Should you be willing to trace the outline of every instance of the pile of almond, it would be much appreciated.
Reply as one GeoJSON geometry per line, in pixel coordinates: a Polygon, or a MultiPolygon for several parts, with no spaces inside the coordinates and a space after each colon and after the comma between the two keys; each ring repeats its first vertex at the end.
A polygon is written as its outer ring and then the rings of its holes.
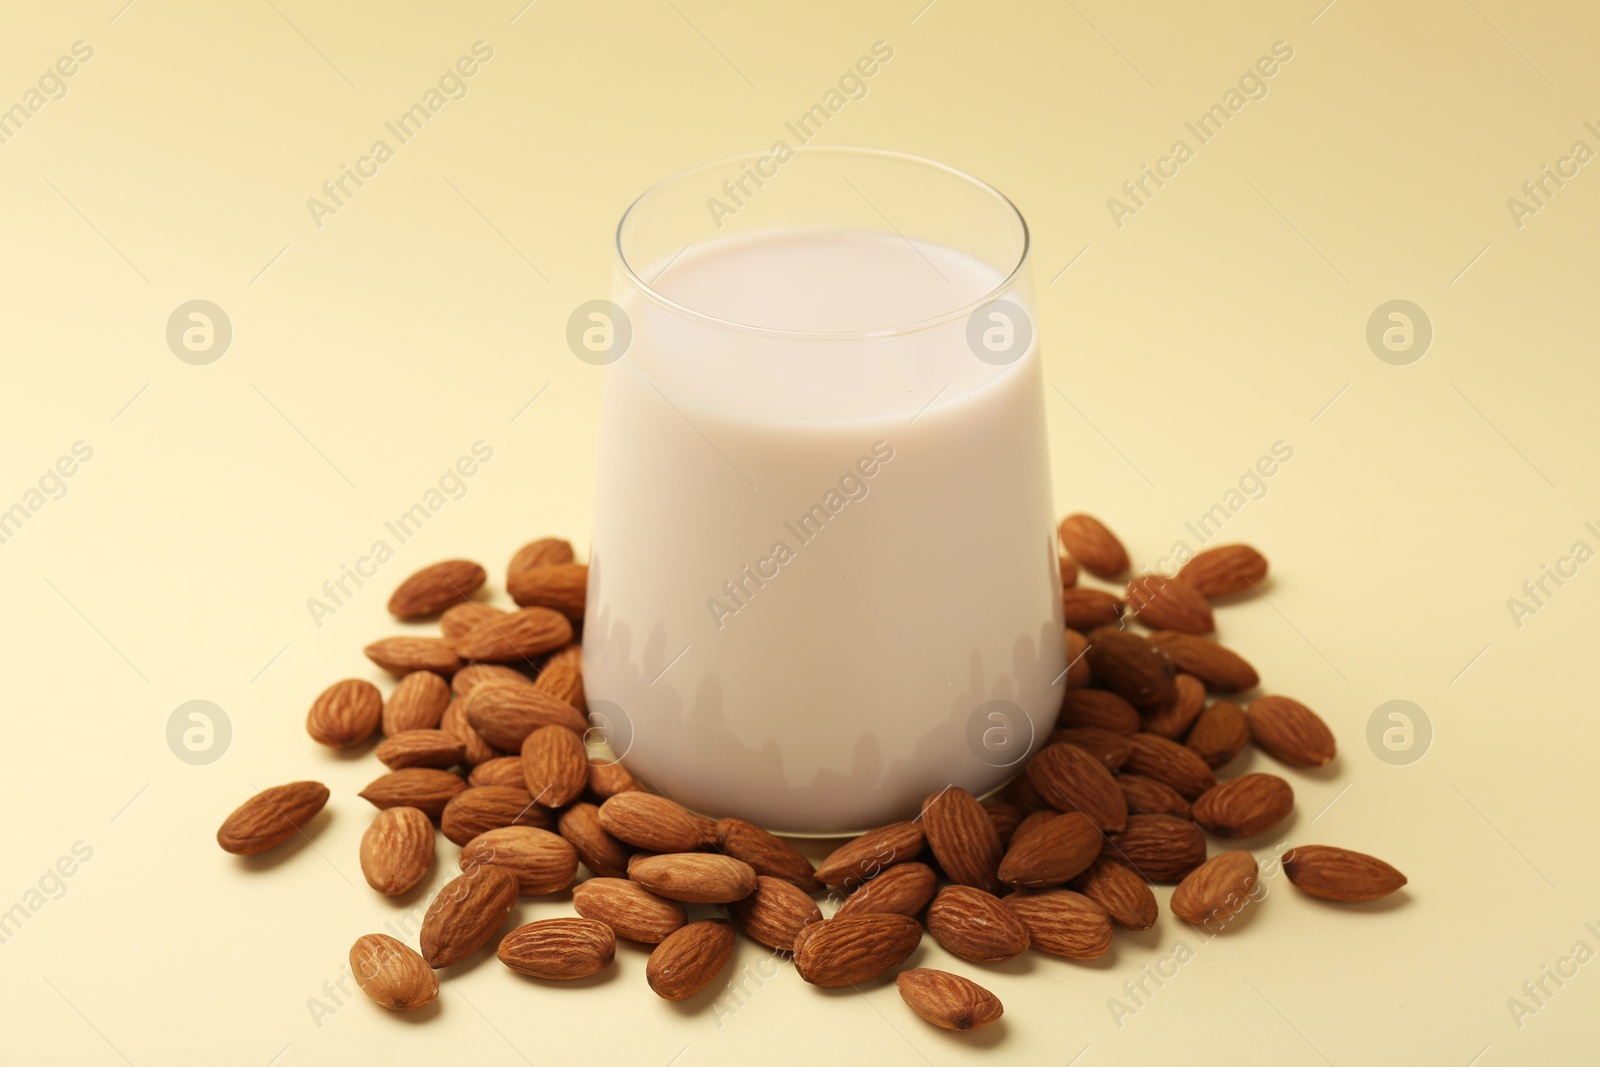
{"type": "MultiPolygon", "coordinates": [[[[337,681],[314,700],[305,723],[313,740],[336,749],[362,746],[381,731],[375,755],[389,769],[359,793],[379,811],[361,841],[360,864],[369,885],[386,896],[406,893],[427,877],[440,833],[459,848],[460,871],[427,908],[416,950],[385,934],[363,935],[349,950],[354,977],[375,1002],[395,1010],[415,1010],[438,996],[436,972],[494,942],[506,967],[542,979],[578,979],[611,966],[618,938],[650,946],[647,982],[660,997],[681,1001],[715,984],[733,955],[737,933],[791,957],[799,977],[822,988],[860,985],[899,969],[926,935],[971,965],[998,964],[1031,949],[1075,960],[1105,955],[1116,927],[1142,931],[1157,922],[1158,904],[1149,883],[1176,883],[1169,906],[1176,917],[1215,932],[1258,897],[1258,863],[1248,850],[1210,852],[1208,838],[1249,838],[1277,826],[1294,808],[1292,785],[1273,773],[1216,778],[1252,742],[1288,768],[1322,767],[1336,756],[1334,735],[1315,712],[1289,696],[1257,695],[1245,707],[1229,698],[1258,688],[1258,673],[1245,659],[1214,641],[1212,601],[1253,592],[1268,572],[1266,559],[1245,544],[1216,547],[1195,555],[1174,578],[1146,573],[1127,582],[1125,596],[1077,584],[1079,567],[1102,580],[1120,580],[1129,570],[1128,552],[1104,524],[1080,513],[1060,523],[1067,659],[1066,693],[1056,726],[1001,795],[985,802],[954,786],[925,799],[917,817],[874,830],[839,847],[817,867],[786,841],[734,816],[712,821],[642,787],[620,763],[591,755],[579,649],[588,573],[565,540],[545,538],[518,550],[507,571],[513,612],[472,599],[488,578],[483,566],[459,559],[437,563],[405,579],[388,605],[400,620],[438,616],[441,635],[388,637],[365,648],[369,659],[400,679],[387,698],[365,679],[337,681]],[[501,930],[519,896],[569,893],[576,914],[501,930]]],[[[1311,844],[1285,852],[1282,870],[1299,890],[1330,901],[1365,901],[1393,893],[1407,879],[1374,856],[1311,844]]],[[[229,853],[256,854],[294,837],[330,797],[321,783],[302,781],[263,790],[227,817],[216,838],[229,853]]],[[[938,1027],[963,1031],[989,1025],[1003,1014],[999,999],[971,979],[938,969],[899,970],[897,987],[911,1009],[938,1027]]]]}

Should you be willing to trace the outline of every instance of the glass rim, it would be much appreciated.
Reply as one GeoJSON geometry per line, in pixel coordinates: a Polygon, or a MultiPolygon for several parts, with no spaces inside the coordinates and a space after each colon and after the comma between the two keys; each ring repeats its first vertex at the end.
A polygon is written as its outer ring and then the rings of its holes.
{"type": "Polygon", "coordinates": [[[679,303],[661,293],[635,269],[623,247],[623,230],[643,205],[665,189],[699,173],[759,157],[761,152],[744,152],[716,158],[676,172],[651,185],[628,205],[620,218],[615,231],[614,254],[625,279],[639,293],[657,305],[677,315],[718,328],[774,338],[797,340],[849,340],[882,338],[915,333],[965,318],[1011,289],[1028,264],[1031,247],[1031,233],[1024,216],[1014,203],[994,186],[959,168],[923,156],[886,149],[851,146],[821,146],[800,148],[795,155],[813,154],[875,158],[914,164],[962,181],[1000,202],[1020,228],[1021,248],[1015,262],[994,287],[979,297],[949,311],[913,322],[876,328],[839,331],[799,331],[774,328],[722,318],[679,303]]]}

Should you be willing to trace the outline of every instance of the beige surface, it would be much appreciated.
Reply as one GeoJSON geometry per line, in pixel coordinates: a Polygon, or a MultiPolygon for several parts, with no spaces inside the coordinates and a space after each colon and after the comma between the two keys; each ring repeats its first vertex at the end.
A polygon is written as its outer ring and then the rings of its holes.
{"type": "MultiPolygon", "coordinates": [[[[1594,18],[1577,5],[1407,4],[1112,5],[876,4],[565,3],[424,6],[212,3],[13,5],[0,38],[0,105],[9,105],[79,39],[95,54],[0,150],[5,403],[0,503],[8,507],[80,439],[94,454],[0,551],[0,600],[7,606],[7,826],[0,908],[19,902],[78,841],[93,853],[0,949],[0,1042],[6,1062],[85,1064],[415,1062],[566,1062],[602,1046],[616,1062],[1140,1062],[1427,1063],[1583,1063],[1591,1058],[1600,964],[1588,963],[1518,1026],[1506,1001],[1583,941],[1598,949],[1592,658],[1600,580],[1585,567],[1518,628],[1505,602],[1580,539],[1598,548],[1593,302],[1600,177],[1589,164],[1519,229],[1505,201],[1580,139],[1600,149],[1594,18]],[[563,347],[567,313],[607,289],[610,230],[628,198],[658,177],[704,158],[768,143],[879,38],[896,54],[821,139],[917,151],[972,170],[1012,195],[1032,223],[1059,506],[1101,512],[1152,563],[1277,440],[1295,455],[1224,529],[1267,550],[1277,571],[1268,596],[1224,611],[1222,635],[1261,665],[1269,686],[1320,708],[1343,746],[1333,774],[1293,775],[1301,811],[1279,839],[1345,844],[1389,857],[1412,878],[1403,900],[1367,909],[1320,906],[1282,885],[1239,931],[1205,947],[1168,917],[1092,966],[1031,957],[987,978],[1008,1007],[1004,1025],[973,1040],[938,1033],[909,1014],[890,985],[829,996],[785,973],[690,1011],[649,995],[638,950],[587,989],[536,989],[485,957],[454,971],[434,1018],[397,1020],[359,998],[317,1024],[308,1009],[357,935],[404,911],[363,887],[355,859],[373,760],[329,757],[302,734],[303,709],[326,681],[366,669],[358,647],[387,630],[386,591],[412,567],[451,554],[502,562],[523,538],[550,530],[586,540],[598,375],[563,347]],[[307,775],[328,781],[336,796],[313,842],[251,864],[222,855],[209,840],[221,816],[256,786],[307,775]],[[495,52],[454,101],[319,230],[304,203],[480,38],[495,52]],[[360,594],[317,628],[305,601],[481,439],[494,456],[360,594]],[[1295,56],[1145,207],[1115,226],[1105,202],[1281,39],[1295,56]],[[189,367],[166,349],[163,326],[176,305],[198,297],[227,309],[235,340],[219,363],[189,367]],[[1381,762],[1363,739],[1373,709],[1396,697],[1420,704],[1436,729],[1431,752],[1409,767],[1381,762]],[[1367,316],[1394,297],[1425,307],[1437,336],[1420,363],[1387,366],[1364,343],[1367,316]],[[235,733],[222,761],[190,767],[169,752],[163,730],[174,707],[197,697],[224,707],[235,733]],[[1195,957],[1118,1027],[1107,1001],[1183,942],[1195,957]]],[[[526,903],[522,918],[564,911],[564,903],[526,903]]]]}

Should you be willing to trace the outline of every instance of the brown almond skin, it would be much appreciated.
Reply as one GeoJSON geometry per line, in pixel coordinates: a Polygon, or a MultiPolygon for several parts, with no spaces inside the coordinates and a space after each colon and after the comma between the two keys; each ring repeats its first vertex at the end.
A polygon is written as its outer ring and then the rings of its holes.
{"type": "Polygon", "coordinates": [[[1191,801],[1213,787],[1217,783],[1210,767],[1193,752],[1171,740],[1152,734],[1142,733],[1131,736],[1131,753],[1124,767],[1126,771],[1154,779],[1166,784],[1191,801]]]}
{"type": "Polygon", "coordinates": [[[765,830],[746,821],[734,818],[724,818],[717,822],[715,830],[717,848],[725,854],[748,863],[760,875],[780,878],[807,892],[818,891],[823,885],[817,878],[809,860],[786,842],[765,830]]]}
{"type": "Polygon", "coordinates": [[[1079,568],[1077,563],[1069,556],[1061,554],[1058,558],[1058,568],[1061,579],[1062,587],[1071,587],[1077,585],[1079,577],[1079,568]]]}
{"type": "Polygon", "coordinates": [[[349,951],[350,969],[358,985],[367,996],[380,1006],[393,1011],[412,1011],[433,1002],[439,993],[437,976],[421,955],[394,938],[383,934],[367,934],[357,939],[349,951]]]}
{"type": "Polygon", "coordinates": [[[587,755],[581,736],[562,726],[546,726],[535,730],[524,740],[521,750],[522,765],[528,791],[540,805],[553,809],[565,807],[583,793],[588,781],[588,766],[587,755]]]}
{"type": "Polygon", "coordinates": [[[533,684],[535,688],[574,706],[582,713],[586,713],[587,707],[582,678],[582,647],[575,643],[563,647],[550,655],[543,665],[533,684]]]}
{"type": "Polygon", "coordinates": [[[1191,586],[1182,581],[1148,573],[1133,579],[1127,585],[1126,600],[1130,611],[1146,626],[1154,630],[1168,630],[1192,634],[1208,634],[1215,630],[1213,611],[1208,600],[1191,586]]]}
{"type": "Polygon", "coordinates": [[[516,928],[501,941],[497,954],[502,963],[521,974],[549,980],[574,980],[598,973],[611,965],[615,955],[615,936],[609,925],[592,919],[564,917],[535,921],[516,928]]]}
{"type": "Polygon", "coordinates": [[[1031,947],[1050,954],[1072,959],[1094,959],[1105,955],[1111,946],[1112,924],[1104,908],[1082,894],[1062,889],[1015,892],[1003,898],[1002,903],[1014,912],[1029,932],[1031,947]]]}
{"type": "Polygon", "coordinates": [[[465,602],[448,608],[440,615],[439,624],[442,635],[448,640],[455,641],[476,626],[487,620],[503,617],[507,612],[502,609],[478,602],[465,602]]]}
{"type": "Polygon", "coordinates": [[[518,897],[518,880],[512,872],[498,867],[479,865],[448,883],[436,896],[425,914],[419,937],[422,957],[435,969],[449,965],[467,957],[488,942],[504,923],[518,897]]]}
{"type": "Polygon", "coordinates": [[[306,727],[311,737],[320,744],[335,748],[353,747],[367,740],[378,727],[382,714],[383,698],[376,686],[362,679],[346,679],[329,686],[314,701],[308,713],[306,727]]]}
{"type": "Polygon", "coordinates": [[[1229,838],[1244,837],[1264,832],[1279,823],[1293,811],[1294,795],[1291,784],[1276,775],[1253,773],[1224,781],[1200,796],[1193,805],[1193,820],[1203,828],[1216,835],[1229,838]]]}
{"type": "Polygon", "coordinates": [[[1045,823],[1056,818],[1059,813],[1048,807],[1028,814],[1018,825],[1007,848],[1017,846],[1035,831],[1041,828],[1045,823]]]}
{"type": "Polygon", "coordinates": [[[663,853],[689,852],[701,848],[704,842],[699,825],[687,811],[666,797],[640,791],[628,791],[608,798],[599,807],[600,824],[615,838],[637,847],[663,853]]]}
{"type": "Polygon", "coordinates": [[[452,736],[463,745],[465,763],[470,767],[475,767],[500,755],[469,723],[465,714],[466,700],[456,699],[447,707],[439,725],[440,730],[452,736]]]}
{"type": "Polygon", "coordinates": [[[1102,855],[1087,869],[1068,883],[1068,887],[1082,894],[1101,906],[1116,925],[1132,930],[1146,930],[1156,923],[1159,911],[1156,899],[1147,882],[1132,870],[1106,855],[1102,855]]]}
{"type": "Polygon", "coordinates": [[[1125,773],[1116,776],[1116,782],[1126,802],[1129,814],[1162,814],[1175,816],[1185,820],[1192,819],[1192,807],[1185,798],[1169,785],[1144,776],[1125,773]]]}
{"type": "Polygon", "coordinates": [[[1094,689],[1069,689],[1064,697],[1062,707],[1056,724],[1057,728],[1092,727],[1122,734],[1133,734],[1141,728],[1141,717],[1137,709],[1121,697],[1106,690],[1094,689]]]}
{"type": "Polygon", "coordinates": [[[546,726],[561,726],[581,736],[588,727],[585,717],[571,705],[539,690],[531,684],[491,681],[477,685],[463,701],[462,712],[470,725],[488,744],[505,751],[520,752],[525,739],[536,730],[546,726]]]}
{"type": "Polygon", "coordinates": [[[1251,736],[1257,745],[1282,762],[1294,767],[1309,768],[1324,766],[1336,757],[1336,743],[1332,732],[1317,714],[1296,700],[1281,696],[1263,696],[1250,703],[1247,713],[1251,736]]]}
{"type": "Polygon", "coordinates": [[[996,830],[1003,848],[1008,845],[1012,834],[1022,818],[1022,814],[1016,806],[1002,801],[989,800],[984,802],[983,806],[996,830]]]}
{"type": "Polygon", "coordinates": [[[806,982],[826,988],[840,988],[868,982],[899,966],[917,948],[923,928],[915,919],[898,914],[872,913],[830,920],[807,927],[805,936],[797,941],[794,951],[795,969],[806,982]]]}
{"type": "Polygon", "coordinates": [[[1108,625],[1093,630],[1089,635],[1088,658],[1098,683],[1121,696],[1141,711],[1154,710],[1171,699],[1174,685],[1175,667],[1164,652],[1142,636],[1108,625]]]}
{"type": "Polygon", "coordinates": [[[1246,906],[1257,883],[1258,867],[1256,860],[1248,851],[1236,850],[1215,855],[1185,877],[1173,892],[1169,906],[1174,915],[1195,925],[1204,925],[1216,932],[1225,929],[1227,921],[1246,906]]]}
{"type": "Polygon", "coordinates": [[[467,600],[486,580],[486,572],[482,566],[472,561],[456,559],[443,561],[423,568],[405,579],[393,593],[387,606],[390,613],[401,619],[419,618],[434,614],[453,604],[467,600]]]}
{"type": "Polygon", "coordinates": [[[1068,667],[1065,681],[1066,689],[1070,692],[1089,686],[1093,680],[1093,675],[1086,656],[1088,642],[1084,634],[1069,626],[1065,630],[1065,650],[1068,667]]]}
{"type": "Polygon", "coordinates": [[[1046,739],[1045,745],[1068,744],[1081,748],[1099,760],[1110,771],[1117,771],[1127,759],[1131,751],[1128,735],[1092,727],[1070,727],[1053,731],[1046,739]]]}
{"type": "Polygon", "coordinates": [[[860,836],[841,846],[828,856],[816,870],[816,877],[826,885],[850,888],[863,883],[891,865],[916,859],[924,851],[926,840],[922,823],[919,819],[888,825],[860,836]]]}
{"type": "Polygon", "coordinates": [[[917,918],[933,898],[937,882],[937,876],[932,868],[922,863],[910,862],[889,867],[847,897],[837,910],[834,917],[880,912],[895,913],[917,918]]]}
{"type": "Polygon", "coordinates": [[[1044,823],[1011,847],[1000,864],[999,875],[1001,881],[1016,888],[1045,888],[1060,885],[1085,870],[1099,855],[1103,842],[1099,828],[1080,812],[1068,812],[1044,823]]]}
{"type": "Polygon", "coordinates": [[[419,884],[432,866],[435,850],[434,827],[424,812],[416,808],[396,807],[379,811],[363,836],[360,847],[360,866],[369,885],[382,894],[392,896],[403,894],[419,884]]]}
{"type": "Polygon", "coordinates": [[[1081,812],[1103,831],[1120,830],[1126,823],[1127,807],[1112,775],[1103,763],[1085,750],[1073,745],[1055,745],[1042,748],[1027,764],[1027,777],[1040,797],[1059,812],[1081,812]]]}
{"type": "Polygon", "coordinates": [[[605,923],[621,938],[646,944],[658,944],[684,925],[687,921],[685,909],[681,904],[658,896],[625,878],[595,877],[580,883],[573,888],[573,906],[581,916],[605,923]]]}
{"type": "Polygon", "coordinates": [[[263,789],[232,812],[217,831],[216,839],[222,850],[238,855],[255,855],[273,848],[294,836],[324,807],[330,794],[325,784],[311,781],[300,781],[263,789]]]}
{"type": "Polygon", "coordinates": [[[463,845],[486,831],[516,825],[529,826],[547,830],[552,828],[553,820],[549,811],[535,804],[531,796],[522,787],[478,786],[461,791],[447,803],[440,817],[440,826],[444,836],[454,844],[463,845]]]}
{"type": "Polygon", "coordinates": [[[1259,675],[1245,659],[1226,647],[1202,637],[1169,631],[1159,631],[1151,635],[1150,641],[1163,651],[1178,670],[1199,678],[1210,692],[1229,694],[1251,690],[1259,684],[1259,675]]]}
{"type": "Polygon", "coordinates": [[[956,956],[973,963],[998,963],[1020,956],[1030,946],[1030,936],[1021,919],[998,898],[983,891],[963,886],[946,886],[937,893],[927,912],[927,930],[939,944],[956,956]]]}
{"type": "Polygon", "coordinates": [[[1142,730],[1175,741],[1182,742],[1204,710],[1206,693],[1203,683],[1192,675],[1180,673],[1175,676],[1173,696],[1170,701],[1146,715],[1142,722],[1142,730]]]}
{"type": "Polygon", "coordinates": [[[589,775],[589,790],[592,795],[602,802],[621,793],[639,791],[640,787],[633,775],[622,765],[620,761],[592,758],[590,762],[589,775]]]}
{"type": "Polygon", "coordinates": [[[382,730],[387,737],[409,730],[437,728],[452,697],[451,683],[439,675],[429,671],[415,671],[404,676],[384,704],[382,710],[382,730]]]}
{"type": "Polygon", "coordinates": [[[372,781],[358,794],[379,809],[402,806],[419,808],[432,819],[440,817],[447,803],[455,796],[467,788],[464,778],[450,772],[431,768],[413,767],[390,772],[372,781]]]}
{"type": "Polygon", "coordinates": [[[1217,700],[1199,716],[1184,743],[1214,770],[1225,766],[1241,754],[1251,739],[1247,716],[1244,710],[1232,701],[1217,700]]]}
{"type": "Polygon", "coordinates": [[[1063,589],[1062,600],[1064,623],[1070,630],[1084,632],[1108,625],[1115,625],[1126,609],[1124,602],[1116,596],[1098,588],[1084,587],[1071,587],[1063,589]]]}
{"type": "Polygon", "coordinates": [[[1016,807],[1025,816],[1050,807],[1030,780],[1027,774],[1023,773],[1013,778],[1001,793],[1002,799],[1016,807]]]}
{"type": "Polygon", "coordinates": [[[1061,542],[1068,554],[1092,574],[1103,579],[1114,579],[1126,572],[1129,566],[1128,553],[1119,539],[1100,521],[1086,514],[1076,513],[1061,520],[1058,531],[1061,542]]]}
{"type": "Polygon", "coordinates": [[[1151,814],[1130,816],[1126,830],[1109,836],[1104,851],[1105,855],[1128,866],[1148,881],[1159,883],[1176,883],[1205,861],[1207,847],[1203,831],[1193,823],[1173,816],[1151,814]]]}
{"type": "Polygon", "coordinates": [[[518,549],[509,562],[507,569],[508,580],[523,571],[542,566],[571,563],[576,559],[573,547],[568,540],[552,537],[546,537],[529,542],[518,549]]]}
{"type": "Polygon", "coordinates": [[[411,729],[391,735],[377,746],[376,757],[389,769],[396,770],[412,767],[446,769],[461,763],[465,758],[465,748],[456,737],[436,729],[411,729]]]}
{"type": "Polygon", "coordinates": [[[589,803],[577,803],[560,814],[558,833],[574,847],[582,863],[599,877],[625,878],[631,849],[605,831],[600,820],[598,807],[589,803]]]}
{"type": "Polygon", "coordinates": [[[686,925],[663,941],[651,954],[646,967],[646,977],[651,989],[659,996],[670,1001],[684,1000],[707,988],[731,961],[736,939],[732,925],[727,920],[707,919],[686,925]]]}
{"type": "Polygon", "coordinates": [[[517,877],[520,895],[548,895],[571,887],[576,875],[578,860],[577,853],[567,841],[552,832],[528,826],[511,826],[486,831],[463,846],[459,863],[464,872],[478,866],[495,866],[511,871],[517,877]]]}
{"type": "Polygon", "coordinates": [[[515,788],[520,791],[526,791],[526,781],[522,768],[520,756],[503,756],[487,760],[473,767],[468,776],[468,782],[471,787],[495,786],[515,788]]]}
{"type": "Polygon", "coordinates": [[[792,951],[796,934],[805,926],[823,921],[821,911],[809,895],[788,881],[768,876],[757,876],[755,889],[745,897],[729,904],[729,915],[738,930],[759,943],[780,951],[792,951]]]}
{"type": "Polygon", "coordinates": [[[1373,900],[1389,895],[1407,884],[1406,876],[1386,862],[1366,854],[1330,846],[1296,846],[1283,856],[1283,869],[1292,884],[1308,895],[1335,902],[1357,902],[1373,900]]]}
{"type": "Polygon", "coordinates": [[[543,607],[557,611],[574,621],[582,620],[584,614],[588,575],[588,565],[574,563],[561,563],[528,568],[509,574],[506,587],[513,600],[521,607],[543,607]]]}
{"type": "Polygon", "coordinates": [[[528,607],[481,623],[453,642],[455,649],[462,658],[495,663],[512,663],[530,659],[568,644],[573,638],[572,626],[567,617],[556,611],[542,607],[528,607]]]}
{"type": "Polygon", "coordinates": [[[472,663],[465,666],[450,678],[450,685],[453,696],[459,701],[468,696],[478,685],[491,682],[532,685],[532,679],[515,668],[500,664],[482,663],[472,663]]]}
{"type": "Polygon", "coordinates": [[[660,896],[689,903],[730,903],[749,896],[757,887],[757,875],[749,865],[727,856],[707,853],[674,853],[629,862],[629,877],[660,896]]]}
{"type": "Polygon", "coordinates": [[[452,674],[463,665],[453,646],[443,638],[396,636],[373,642],[363,649],[364,654],[376,665],[399,678],[421,669],[444,675],[452,674]]]}
{"type": "Polygon", "coordinates": [[[943,971],[927,968],[916,968],[901,972],[897,977],[897,988],[906,1004],[919,1016],[940,1028],[961,1032],[983,1028],[999,1020],[1003,1013],[1003,1005],[992,992],[966,978],[943,971]]]}
{"type": "Polygon", "coordinates": [[[1268,561],[1259,551],[1245,544],[1229,544],[1207,549],[1199,553],[1179,570],[1178,578],[1191,586],[1204,596],[1211,599],[1252,591],[1267,577],[1268,561]]]}
{"type": "Polygon", "coordinates": [[[922,808],[923,826],[928,845],[946,876],[953,882],[995,892],[999,891],[998,869],[1002,854],[998,834],[981,805],[968,791],[958,787],[949,787],[929,798],[922,808]]]}

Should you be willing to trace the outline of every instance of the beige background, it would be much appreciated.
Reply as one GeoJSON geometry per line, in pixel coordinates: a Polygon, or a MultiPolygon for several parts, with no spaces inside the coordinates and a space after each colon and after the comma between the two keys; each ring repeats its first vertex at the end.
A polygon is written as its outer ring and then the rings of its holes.
{"type": "MultiPolygon", "coordinates": [[[[1576,3],[1523,6],[1500,0],[1197,5],[902,3],[713,4],[702,0],[378,5],[107,1],[9,7],[0,39],[0,107],[16,102],[79,39],[95,54],[0,150],[0,290],[5,322],[0,506],[10,507],[80,439],[94,455],[0,550],[8,745],[0,909],[19,902],[81,840],[94,854],[0,948],[0,1042],[8,1062],[89,1064],[410,1062],[561,1063],[602,1049],[617,1062],[1131,1062],[1576,1063],[1591,1060],[1600,963],[1587,964],[1518,1028],[1506,1002],[1599,928],[1592,656],[1600,578],[1585,567],[1519,628],[1505,603],[1597,521],[1593,284],[1600,175],[1591,163],[1518,228],[1505,201],[1600,123],[1595,17],[1576,3]],[[389,588],[413,567],[453,554],[502,563],[527,537],[554,531],[587,542],[599,373],[564,348],[571,308],[608,290],[610,231],[627,200],[656,178],[711,156],[766,146],[880,38],[896,55],[820,139],[917,151],[973,171],[1012,195],[1032,224],[1058,507],[1102,513],[1151,564],[1277,440],[1295,455],[1224,532],[1263,547],[1276,568],[1267,596],[1223,611],[1221,636],[1260,664],[1268,686],[1318,707],[1343,746],[1331,774],[1292,774],[1301,811],[1284,831],[1250,843],[1265,858],[1283,841],[1340,843],[1388,857],[1412,878],[1405,895],[1379,907],[1320,906],[1277,882],[1241,929],[1205,947],[1169,917],[1093,965],[1030,957],[987,975],[1008,1016],[981,1037],[950,1037],[912,1017],[889,984],[830,996],[788,973],[674,1008],[647,993],[640,950],[586,989],[533,988],[485,956],[455,969],[430,1019],[393,1018],[360,998],[316,1024],[306,1002],[339,977],[348,943],[420,901],[385,902],[362,885],[355,857],[374,760],[331,757],[303,735],[304,708],[328,680],[371,671],[358,648],[393,627],[382,610],[389,588]],[[325,779],[336,795],[308,845],[251,864],[216,851],[215,824],[255,787],[300,777],[325,779]],[[321,230],[305,201],[481,38],[495,58],[321,230]],[[495,456],[367,588],[317,628],[305,603],[479,439],[495,456]],[[1105,204],[1280,39],[1295,57],[1153,200],[1117,228],[1105,204]],[[1417,302],[1436,328],[1427,356],[1409,367],[1381,363],[1363,339],[1368,315],[1395,297],[1417,302]],[[224,759],[198,768],[173,757],[164,735],[173,708],[197,697],[224,707],[235,732],[224,759]],[[220,362],[186,366],[163,340],[172,309],[200,297],[226,309],[235,337],[220,362]],[[1427,757],[1404,767],[1382,762],[1364,740],[1369,715],[1391,698],[1419,704],[1435,729],[1427,757]],[[1106,1002],[1183,941],[1195,957],[1118,1027],[1106,1002]]],[[[928,942],[917,959],[974,973],[928,942]]],[[[519,919],[563,912],[567,903],[526,902],[519,919]]]]}

